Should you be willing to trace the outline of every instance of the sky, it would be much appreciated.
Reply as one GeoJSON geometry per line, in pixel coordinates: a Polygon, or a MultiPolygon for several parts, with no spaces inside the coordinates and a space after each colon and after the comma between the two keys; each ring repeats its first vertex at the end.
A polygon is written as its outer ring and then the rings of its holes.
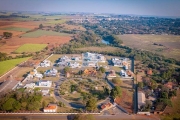
{"type": "Polygon", "coordinates": [[[31,11],[52,12],[81,12],[100,13],[105,13],[124,14],[143,15],[164,16],[180,16],[180,0],[0,0],[0,10],[15,11],[31,11]]]}

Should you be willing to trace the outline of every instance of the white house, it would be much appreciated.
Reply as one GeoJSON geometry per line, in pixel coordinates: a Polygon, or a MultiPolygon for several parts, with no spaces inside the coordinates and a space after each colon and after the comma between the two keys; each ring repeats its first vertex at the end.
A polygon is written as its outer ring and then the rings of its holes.
{"type": "Polygon", "coordinates": [[[126,71],[122,70],[120,72],[120,76],[123,77],[128,77],[128,74],[127,76],[126,71]]]}
{"type": "Polygon", "coordinates": [[[80,66],[80,64],[76,62],[68,62],[68,66],[72,68],[79,68],[80,66]]]}
{"type": "Polygon", "coordinates": [[[57,105],[55,104],[50,104],[42,110],[45,112],[56,112],[57,110],[57,105]]]}
{"type": "Polygon", "coordinates": [[[64,56],[60,58],[59,57],[59,62],[66,62],[70,61],[70,58],[68,56],[64,56]]]}
{"type": "Polygon", "coordinates": [[[129,59],[127,58],[112,58],[111,60],[114,66],[121,67],[125,67],[123,68],[128,69],[129,62],[128,64],[129,59]]]}
{"type": "Polygon", "coordinates": [[[73,61],[80,61],[81,59],[81,57],[76,56],[72,56],[71,59],[73,61]]]}
{"type": "Polygon", "coordinates": [[[49,89],[44,89],[41,91],[43,96],[50,94],[49,93],[49,89]]]}
{"type": "Polygon", "coordinates": [[[52,68],[52,69],[45,71],[44,75],[47,76],[56,76],[58,72],[55,68],[52,68]]]}
{"type": "Polygon", "coordinates": [[[93,62],[97,61],[95,62],[105,62],[106,61],[105,57],[101,54],[93,53],[88,52],[81,54],[83,55],[83,59],[86,61],[93,62]]]}
{"type": "Polygon", "coordinates": [[[49,60],[45,60],[39,64],[41,65],[39,66],[44,67],[50,67],[51,66],[51,62],[49,60]]]}
{"type": "Polygon", "coordinates": [[[31,71],[29,75],[28,73],[28,78],[32,78],[36,77],[41,79],[43,76],[42,74],[38,73],[36,69],[35,68],[32,72],[31,71]]]}
{"type": "Polygon", "coordinates": [[[51,87],[52,85],[52,81],[44,80],[40,80],[39,82],[38,80],[36,87],[51,87]]]}
{"type": "Polygon", "coordinates": [[[27,84],[23,87],[25,88],[29,88],[34,89],[35,85],[35,83],[31,83],[27,84]]]}

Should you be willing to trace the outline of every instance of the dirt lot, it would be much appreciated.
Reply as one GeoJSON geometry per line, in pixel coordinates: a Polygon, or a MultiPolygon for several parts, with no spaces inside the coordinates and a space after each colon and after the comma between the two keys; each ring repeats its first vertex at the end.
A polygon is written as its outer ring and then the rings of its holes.
{"type": "Polygon", "coordinates": [[[119,35],[119,38],[123,40],[124,44],[124,45],[129,46],[129,47],[138,49],[151,51],[158,54],[165,55],[163,56],[174,58],[178,60],[180,59],[180,36],[170,35],[119,35]],[[158,44],[158,45],[154,45],[154,43],[158,44]],[[160,43],[162,45],[159,45],[160,43]],[[169,54],[170,53],[172,54],[169,54]]]}
{"type": "Polygon", "coordinates": [[[36,21],[15,21],[11,20],[7,21],[3,20],[0,20],[0,28],[10,27],[14,26],[12,27],[17,27],[28,28],[33,29],[39,27],[39,23],[40,24],[44,22],[36,21]]]}
{"type": "Polygon", "coordinates": [[[2,45],[0,48],[0,50],[1,52],[10,53],[14,51],[19,47],[24,44],[28,43],[41,44],[49,44],[47,43],[54,44],[63,44],[69,42],[70,39],[71,41],[71,37],[67,36],[42,36],[38,38],[24,38],[14,37],[10,39],[8,39],[6,40],[6,44],[2,45]]]}

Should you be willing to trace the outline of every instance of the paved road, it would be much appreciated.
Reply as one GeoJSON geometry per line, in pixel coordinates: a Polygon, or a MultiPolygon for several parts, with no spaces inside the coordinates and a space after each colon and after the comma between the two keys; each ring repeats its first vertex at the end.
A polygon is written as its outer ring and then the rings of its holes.
{"type": "MultiPolygon", "coordinates": [[[[41,119],[46,120],[51,120],[49,119],[54,120],[54,119],[58,120],[56,119],[61,120],[71,120],[72,116],[73,115],[19,115],[15,114],[17,115],[0,115],[0,119],[2,120],[17,119],[29,118],[31,120],[39,120],[37,119],[43,120],[41,119]]],[[[125,120],[161,120],[155,117],[142,115],[129,115],[123,114],[119,114],[117,115],[95,115],[96,120],[122,120],[122,119],[125,120]]]]}

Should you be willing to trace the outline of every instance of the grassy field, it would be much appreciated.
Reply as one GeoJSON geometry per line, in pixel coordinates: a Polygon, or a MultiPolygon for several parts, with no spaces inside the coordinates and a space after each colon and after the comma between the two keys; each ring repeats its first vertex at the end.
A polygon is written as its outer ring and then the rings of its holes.
{"type": "Polygon", "coordinates": [[[59,59],[59,58],[63,56],[59,54],[55,54],[49,58],[47,59],[49,60],[53,63],[55,63],[55,61],[59,59]]]}
{"type": "Polygon", "coordinates": [[[46,47],[48,45],[46,44],[25,44],[21,46],[14,52],[18,53],[29,52],[36,52],[40,51],[46,47]]]}
{"type": "Polygon", "coordinates": [[[30,32],[22,35],[22,37],[36,38],[42,36],[46,35],[47,36],[70,36],[70,34],[62,33],[51,31],[39,30],[35,30],[37,31],[30,32]]]}
{"type": "Polygon", "coordinates": [[[0,62],[0,76],[4,74],[5,73],[19,64],[29,59],[29,57],[26,58],[14,59],[0,62]]]}
{"type": "Polygon", "coordinates": [[[155,53],[163,55],[170,58],[174,58],[178,60],[180,59],[180,36],[170,35],[119,35],[119,38],[122,39],[125,46],[129,46],[129,47],[138,49],[150,51],[155,53]],[[159,45],[154,45],[154,43],[158,44],[159,45]],[[163,46],[159,46],[160,43],[163,46]]]}
{"type": "Polygon", "coordinates": [[[1,28],[4,30],[16,31],[23,32],[25,32],[31,30],[27,28],[15,27],[7,27],[5,28],[1,28]]]}
{"type": "Polygon", "coordinates": [[[119,48],[109,46],[105,47],[95,47],[93,46],[91,47],[77,48],[76,50],[86,51],[84,52],[88,51],[92,51],[103,52],[107,51],[108,52],[113,52],[118,51],[121,49],[119,48]]]}
{"type": "Polygon", "coordinates": [[[58,20],[51,20],[45,23],[48,24],[62,24],[66,22],[66,20],[65,19],[62,19],[58,20]]]}

